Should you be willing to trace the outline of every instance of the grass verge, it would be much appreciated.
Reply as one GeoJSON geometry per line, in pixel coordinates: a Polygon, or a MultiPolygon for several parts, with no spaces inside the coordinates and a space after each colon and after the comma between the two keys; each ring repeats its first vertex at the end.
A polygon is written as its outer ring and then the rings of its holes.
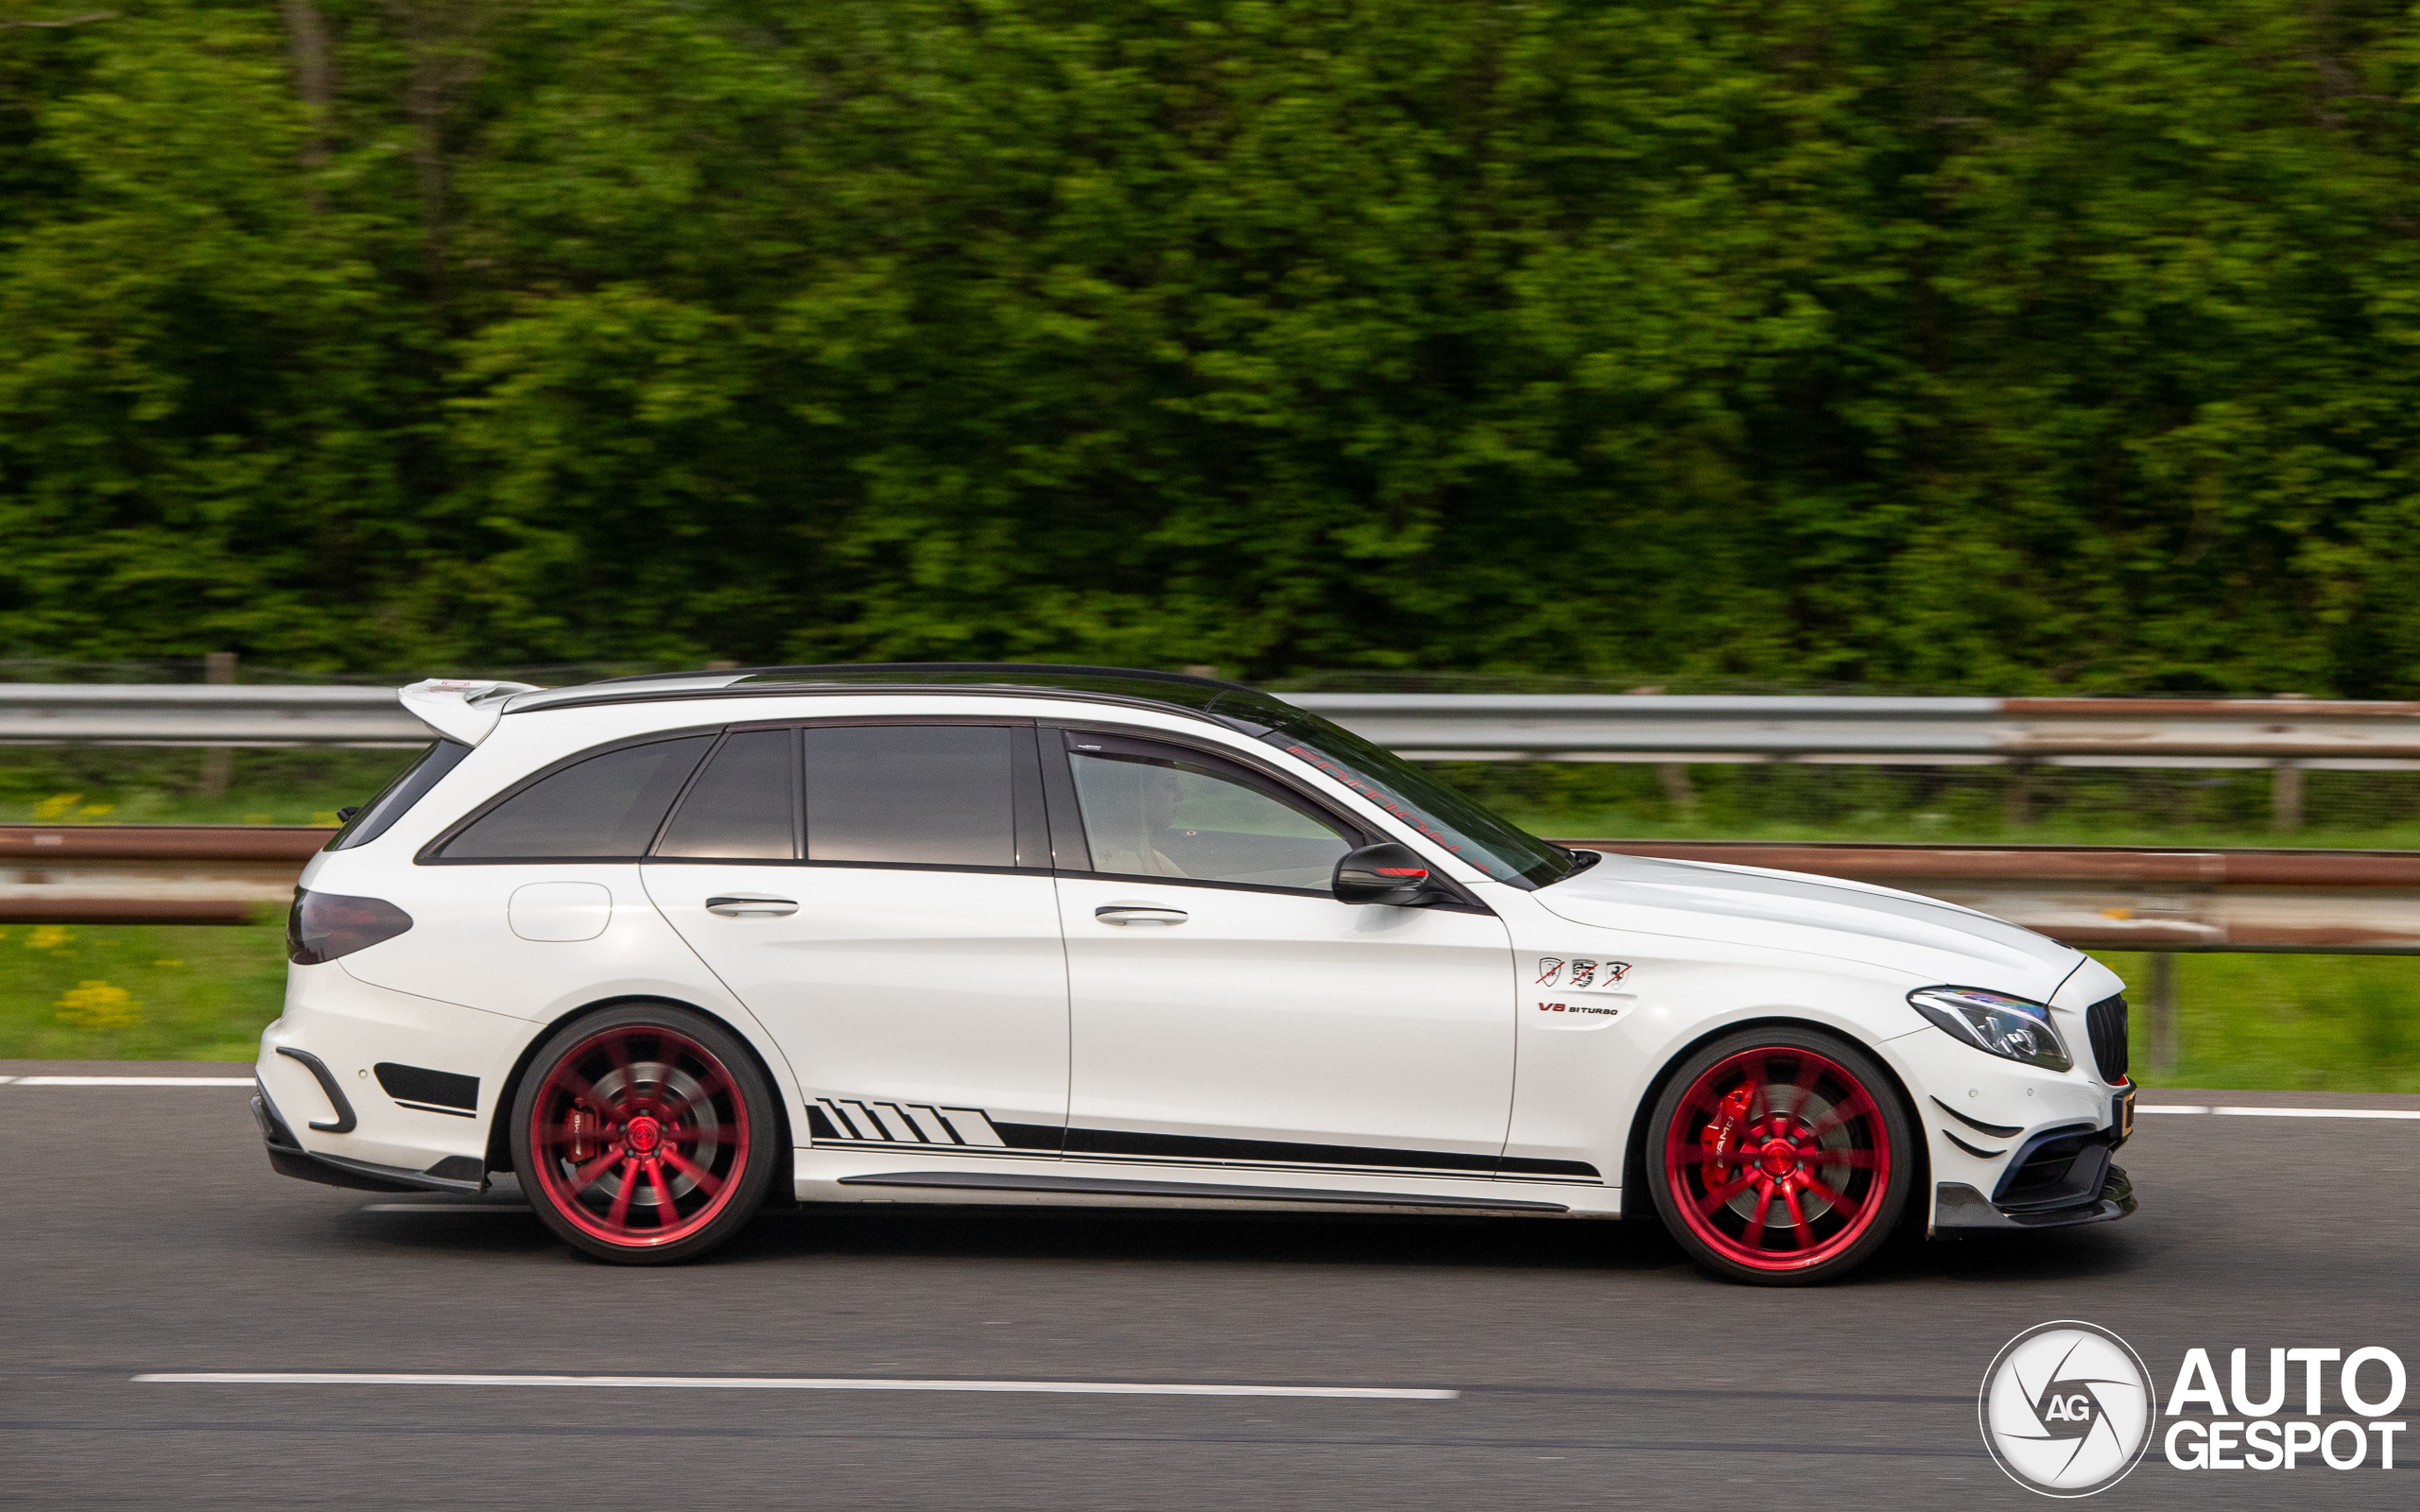
{"type": "Polygon", "coordinates": [[[261,1029],[280,1012],[285,969],[283,925],[266,920],[250,927],[196,927],[10,925],[0,929],[0,1058],[86,1059],[252,1059],[261,1029]]]}
{"type": "MultiPolygon", "coordinates": [[[[261,1028],[280,1012],[285,971],[283,926],[268,920],[252,927],[12,926],[0,930],[0,1058],[251,1059],[261,1028]]],[[[2136,1075],[2145,1085],[2256,1090],[2420,1092],[2420,958],[2221,954],[2182,956],[2177,964],[2181,1054],[2173,1073],[2152,1073],[2146,1000],[2148,958],[2111,953],[2100,957],[2130,983],[2136,1075]]]]}

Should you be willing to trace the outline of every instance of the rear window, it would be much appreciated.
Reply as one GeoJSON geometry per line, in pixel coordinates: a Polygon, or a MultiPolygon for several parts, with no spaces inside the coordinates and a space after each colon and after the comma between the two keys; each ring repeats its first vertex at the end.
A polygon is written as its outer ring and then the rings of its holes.
{"type": "Polygon", "coordinates": [[[440,853],[444,860],[634,859],[646,854],[673,802],[716,737],[702,734],[611,750],[555,771],[503,800],[462,830],[440,853]]]}
{"type": "Polygon", "coordinates": [[[469,745],[442,739],[426,749],[345,825],[331,841],[328,850],[349,849],[377,839],[473,750],[469,745]]]}
{"type": "Polygon", "coordinates": [[[808,856],[810,860],[1011,868],[1016,864],[1011,729],[976,726],[871,726],[809,729],[803,732],[808,856]]]}

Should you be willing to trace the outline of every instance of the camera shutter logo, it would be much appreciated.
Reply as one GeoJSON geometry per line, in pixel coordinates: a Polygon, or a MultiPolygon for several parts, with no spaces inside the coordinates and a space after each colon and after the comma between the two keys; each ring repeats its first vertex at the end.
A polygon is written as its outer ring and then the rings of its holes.
{"type": "Polygon", "coordinates": [[[2022,1486],[2044,1495],[2067,1499],[2091,1495],[2118,1483],[2138,1464],[2153,1438],[2157,1412],[2147,1370],[2138,1355],[2118,1335],[2086,1322],[2061,1321],[2040,1325],[2017,1336],[2002,1349],[1985,1374],[1979,1405],[1982,1436],[1996,1464],[2022,1486]]]}

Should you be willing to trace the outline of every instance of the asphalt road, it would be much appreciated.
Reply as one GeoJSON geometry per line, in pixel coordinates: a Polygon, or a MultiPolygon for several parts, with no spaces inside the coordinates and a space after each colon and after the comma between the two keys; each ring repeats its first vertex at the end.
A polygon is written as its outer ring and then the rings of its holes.
{"type": "MultiPolygon", "coordinates": [[[[1975,1391],[1997,1348],[2036,1322],[2087,1318],[2129,1338],[2164,1391],[2186,1348],[2285,1347],[2389,1347],[2420,1371],[2420,1121],[2152,1116],[2122,1156],[2144,1203],[2135,1219],[2092,1229],[1913,1247],[1829,1290],[1772,1292],[1721,1284],[1691,1268],[1653,1223],[896,1210],[766,1216],[732,1249],[685,1269],[614,1269],[577,1258],[522,1211],[367,1211],[401,1200],[306,1185],[269,1172],[237,1089],[78,1088],[0,1085],[0,1504],[43,1507],[502,1506],[684,1512],[716,1507],[1199,1512],[1205,1508],[2040,1507],[1982,1454],[1975,1391]],[[134,1383],[136,1374],[182,1371],[640,1374],[1447,1387],[1448,1400],[134,1383]]],[[[2095,1506],[2411,1506],[2420,1470],[2176,1471],[2156,1451],[2095,1506]]],[[[2151,1100],[2420,1108],[2420,1098],[2158,1093],[2151,1100]]],[[[239,1066],[86,1068],[240,1076],[239,1066]]],[[[0,1061],[0,1076],[72,1069],[0,1061]]]]}

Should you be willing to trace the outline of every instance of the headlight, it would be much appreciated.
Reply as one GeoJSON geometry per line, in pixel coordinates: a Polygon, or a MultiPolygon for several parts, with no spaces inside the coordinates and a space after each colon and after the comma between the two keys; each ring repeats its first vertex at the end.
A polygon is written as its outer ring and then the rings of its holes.
{"type": "Polygon", "coordinates": [[[1986,1052],[2008,1058],[2058,1071],[2070,1070],[2073,1062],[2044,1005],[2006,994],[1970,988],[1944,986],[1918,989],[1908,994],[1909,1005],[1949,1034],[1986,1052]]]}

